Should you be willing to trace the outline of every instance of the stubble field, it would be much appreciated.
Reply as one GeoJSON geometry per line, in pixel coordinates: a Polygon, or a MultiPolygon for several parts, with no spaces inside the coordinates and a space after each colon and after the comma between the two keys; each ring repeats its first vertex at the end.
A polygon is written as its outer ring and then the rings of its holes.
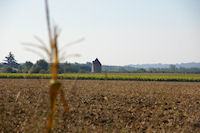
{"type": "MultiPolygon", "coordinates": [[[[129,81],[116,81],[94,80],[59,80],[63,83],[66,99],[69,106],[70,114],[67,116],[64,111],[62,103],[57,103],[57,108],[54,131],[62,133],[65,132],[188,132],[200,132],[200,82],[179,82],[129,81]]],[[[0,132],[10,133],[15,132],[45,132],[46,124],[49,108],[49,95],[48,91],[49,81],[48,79],[0,79],[0,132]]]]}

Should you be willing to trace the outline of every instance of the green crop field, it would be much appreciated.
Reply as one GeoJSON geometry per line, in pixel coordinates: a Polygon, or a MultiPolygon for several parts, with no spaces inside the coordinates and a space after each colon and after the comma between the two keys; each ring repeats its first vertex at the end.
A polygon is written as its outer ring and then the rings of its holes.
{"type": "MultiPolygon", "coordinates": [[[[122,73],[118,74],[114,73],[110,73],[104,74],[103,73],[99,74],[94,74],[88,73],[86,74],[59,74],[59,79],[69,79],[88,80],[125,80],[144,81],[173,81],[192,82],[200,82],[200,74],[179,74],[161,73],[122,73]]],[[[0,73],[0,78],[16,78],[35,79],[49,79],[51,78],[51,74],[32,74],[14,73],[0,73]]]]}

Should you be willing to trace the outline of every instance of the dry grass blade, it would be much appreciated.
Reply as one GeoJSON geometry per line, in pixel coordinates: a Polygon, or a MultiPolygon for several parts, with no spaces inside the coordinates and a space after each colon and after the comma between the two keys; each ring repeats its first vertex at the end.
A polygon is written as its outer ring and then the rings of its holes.
{"type": "Polygon", "coordinates": [[[42,58],[45,59],[45,57],[39,52],[30,48],[25,48],[26,50],[38,55],[42,58]]]}
{"type": "Polygon", "coordinates": [[[79,57],[82,55],[78,54],[71,54],[67,56],[63,56],[66,55],[66,51],[62,51],[66,49],[65,48],[79,43],[85,40],[84,38],[81,38],[79,39],[66,44],[60,49],[61,53],[61,55],[60,53],[61,57],[60,60],[63,61],[67,60],[66,59],[66,58],[75,57],[79,57]]]}
{"type": "Polygon", "coordinates": [[[19,91],[16,96],[16,98],[15,103],[17,101],[21,93],[21,91],[19,91]]]}
{"type": "Polygon", "coordinates": [[[84,38],[80,38],[80,39],[74,41],[66,44],[61,48],[61,50],[65,49],[67,47],[71,46],[75,44],[77,44],[85,40],[84,38]]]}
{"type": "Polygon", "coordinates": [[[26,45],[40,49],[44,51],[44,53],[45,51],[47,55],[50,56],[50,51],[46,48],[48,47],[42,46],[40,46],[36,44],[32,43],[22,43],[22,45],[26,45]]]}
{"type": "Polygon", "coordinates": [[[43,39],[41,39],[37,36],[36,35],[33,37],[45,47],[47,47],[46,44],[41,40],[43,39]]]}
{"type": "Polygon", "coordinates": [[[64,57],[65,54],[64,53],[60,56],[59,60],[64,61],[69,58],[74,57],[80,57],[82,55],[78,54],[72,54],[65,56],[64,57]]]}

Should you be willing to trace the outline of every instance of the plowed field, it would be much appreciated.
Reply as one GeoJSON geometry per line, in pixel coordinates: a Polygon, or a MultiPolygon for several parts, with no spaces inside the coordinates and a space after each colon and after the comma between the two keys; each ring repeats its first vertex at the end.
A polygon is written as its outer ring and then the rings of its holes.
{"type": "MultiPolygon", "coordinates": [[[[63,83],[66,99],[70,109],[70,115],[68,116],[65,114],[63,106],[60,102],[57,104],[57,108],[54,131],[62,133],[65,132],[140,132],[184,132],[189,133],[200,132],[200,82],[167,82],[119,81],[87,80],[59,80],[63,83]]],[[[45,132],[46,124],[49,108],[49,94],[48,92],[49,80],[45,79],[0,79],[0,132],[10,133],[15,132],[45,132]]],[[[60,100],[58,96],[58,101],[60,100]]]]}

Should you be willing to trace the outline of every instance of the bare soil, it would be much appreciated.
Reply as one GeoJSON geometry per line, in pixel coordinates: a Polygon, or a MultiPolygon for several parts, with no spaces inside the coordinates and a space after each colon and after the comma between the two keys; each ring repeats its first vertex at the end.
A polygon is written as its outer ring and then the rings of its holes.
{"type": "MultiPolygon", "coordinates": [[[[70,115],[66,116],[62,103],[58,102],[56,115],[54,132],[58,133],[69,132],[148,132],[179,132],[194,133],[200,132],[200,83],[180,82],[148,82],[126,81],[110,81],[82,80],[75,81],[73,80],[60,80],[63,83],[66,99],[69,106],[70,115]]],[[[49,80],[41,79],[0,79],[0,132],[7,133],[26,132],[28,133],[45,132],[47,119],[49,108],[49,80]]],[[[57,101],[60,101],[59,96],[57,101]]]]}

